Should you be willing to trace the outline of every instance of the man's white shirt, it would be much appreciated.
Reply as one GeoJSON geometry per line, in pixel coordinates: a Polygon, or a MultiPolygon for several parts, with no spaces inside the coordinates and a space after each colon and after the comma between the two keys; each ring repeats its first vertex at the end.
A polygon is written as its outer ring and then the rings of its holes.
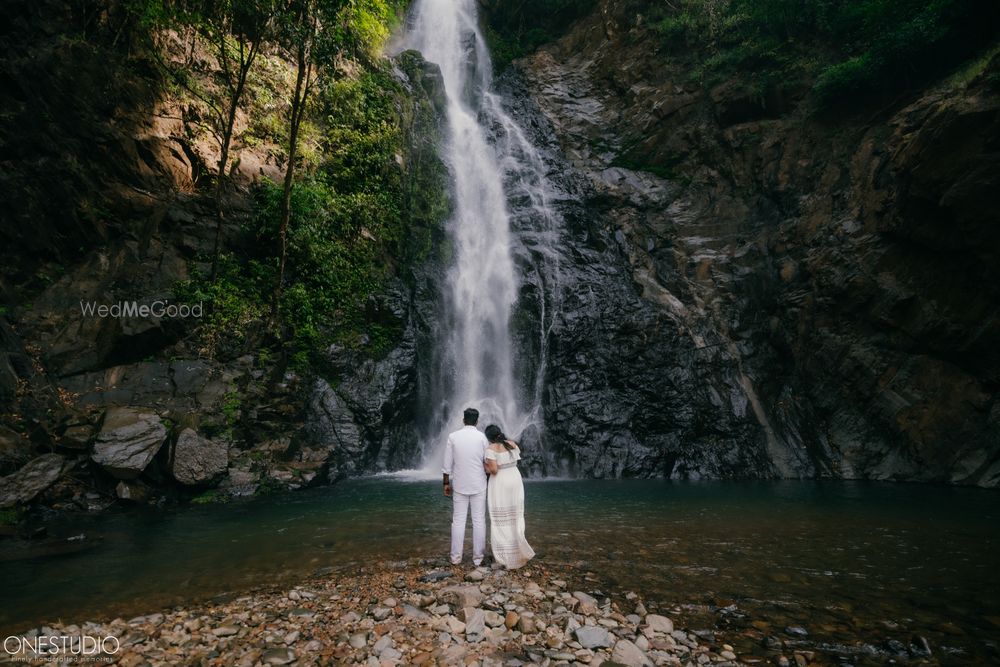
{"type": "Polygon", "coordinates": [[[484,467],[485,452],[488,447],[488,442],[484,434],[474,426],[467,425],[457,431],[451,433],[448,438],[442,472],[449,475],[453,491],[461,494],[472,495],[485,492],[487,488],[487,477],[484,467]]]}

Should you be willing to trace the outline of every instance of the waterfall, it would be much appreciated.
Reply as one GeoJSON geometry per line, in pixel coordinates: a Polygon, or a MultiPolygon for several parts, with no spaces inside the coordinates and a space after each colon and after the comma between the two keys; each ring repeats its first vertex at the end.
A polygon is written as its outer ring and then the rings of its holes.
{"type": "MultiPolygon", "coordinates": [[[[547,203],[543,163],[532,145],[492,91],[492,65],[478,21],[476,0],[417,0],[402,46],[420,51],[425,59],[440,66],[447,99],[447,132],[442,156],[451,174],[453,213],[448,223],[451,257],[432,354],[434,379],[429,398],[423,465],[431,472],[439,468],[447,432],[460,427],[463,408],[474,407],[480,411],[480,428],[497,422],[511,438],[530,437],[536,461],[544,461],[541,451],[541,389],[553,298],[543,294],[537,307],[534,357],[530,363],[524,358],[528,351],[515,349],[512,325],[525,272],[532,272],[534,281],[552,283],[552,269],[538,269],[552,238],[555,217],[547,203]],[[513,230],[510,200],[527,201],[527,222],[513,230]]],[[[536,466],[537,472],[545,472],[544,463],[536,466]]],[[[547,284],[544,293],[555,293],[547,284]]]]}

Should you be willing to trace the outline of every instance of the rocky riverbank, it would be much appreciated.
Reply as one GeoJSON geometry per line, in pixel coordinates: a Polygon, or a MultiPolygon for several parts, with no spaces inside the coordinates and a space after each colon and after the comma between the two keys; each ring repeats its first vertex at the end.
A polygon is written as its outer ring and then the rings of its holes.
{"type": "MultiPolygon", "coordinates": [[[[516,571],[483,568],[472,570],[447,565],[445,561],[415,560],[325,572],[290,589],[264,588],[242,595],[124,620],[48,625],[23,633],[17,658],[20,664],[51,664],[23,649],[40,637],[75,637],[116,638],[103,643],[108,652],[91,658],[127,667],[143,665],[316,665],[339,664],[396,665],[616,665],[743,665],[729,644],[707,644],[695,635],[674,627],[671,618],[633,592],[613,593],[594,589],[593,575],[538,564],[516,571]]],[[[776,656],[776,664],[807,664],[805,655],[776,656]]]]}

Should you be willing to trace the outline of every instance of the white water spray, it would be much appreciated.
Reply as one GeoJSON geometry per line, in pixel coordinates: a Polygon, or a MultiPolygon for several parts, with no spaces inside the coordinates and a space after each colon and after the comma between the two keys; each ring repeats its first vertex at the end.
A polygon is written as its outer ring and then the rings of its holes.
{"type": "MultiPolygon", "coordinates": [[[[448,227],[453,262],[448,274],[437,349],[436,414],[431,417],[430,438],[423,451],[425,469],[432,472],[439,468],[446,433],[460,427],[463,408],[474,407],[480,411],[480,427],[497,422],[510,437],[518,437],[529,425],[540,425],[540,391],[544,359],[538,360],[536,378],[515,378],[518,366],[512,342],[511,317],[521,283],[514,257],[524,239],[512,234],[505,179],[531,202],[530,206],[542,213],[542,224],[532,231],[534,248],[538,246],[537,237],[551,231],[552,214],[545,202],[541,160],[516,123],[504,112],[496,96],[491,93],[492,66],[476,13],[476,0],[418,0],[403,46],[420,51],[425,59],[440,66],[447,99],[447,135],[443,157],[451,172],[454,210],[448,227]]],[[[541,322],[552,322],[541,305],[541,322]]],[[[547,330],[539,347],[544,352],[547,330]]]]}

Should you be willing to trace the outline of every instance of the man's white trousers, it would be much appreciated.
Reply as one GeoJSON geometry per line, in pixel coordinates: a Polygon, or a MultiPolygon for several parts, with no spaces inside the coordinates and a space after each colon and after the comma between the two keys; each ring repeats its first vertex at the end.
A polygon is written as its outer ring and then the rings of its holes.
{"type": "Polygon", "coordinates": [[[478,566],[482,561],[485,549],[486,537],[486,513],[487,491],[485,490],[480,493],[471,495],[453,492],[453,513],[451,547],[450,557],[453,564],[457,564],[461,562],[463,555],[467,516],[470,506],[472,511],[473,539],[473,563],[478,566]]]}

